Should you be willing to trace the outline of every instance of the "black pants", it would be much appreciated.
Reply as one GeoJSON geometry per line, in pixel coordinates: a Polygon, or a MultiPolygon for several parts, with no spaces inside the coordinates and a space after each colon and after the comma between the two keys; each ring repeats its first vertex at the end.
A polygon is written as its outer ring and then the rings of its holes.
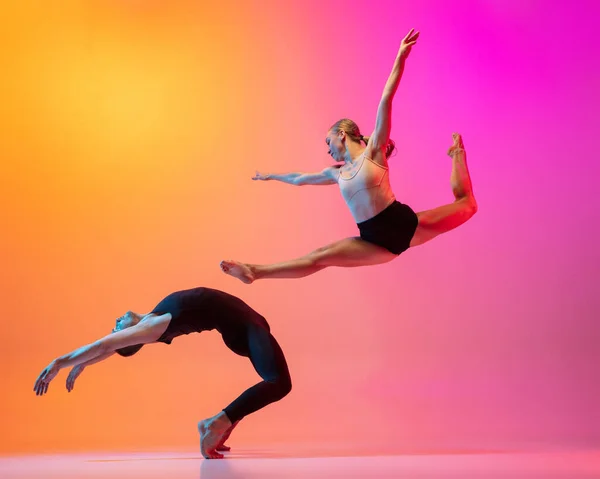
{"type": "Polygon", "coordinates": [[[291,380],[288,368],[283,352],[276,340],[270,332],[267,322],[264,326],[253,324],[247,326],[245,332],[234,336],[224,335],[223,339],[226,345],[237,354],[249,358],[257,372],[263,380],[245,391],[228,406],[224,410],[229,419],[233,423],[273,402],[280,400],[291,391],[291,380]]]}

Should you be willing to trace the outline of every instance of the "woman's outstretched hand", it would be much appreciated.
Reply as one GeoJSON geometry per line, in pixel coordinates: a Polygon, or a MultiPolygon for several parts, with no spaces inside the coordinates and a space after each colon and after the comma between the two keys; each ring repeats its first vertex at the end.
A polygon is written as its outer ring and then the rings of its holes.
{"type": "Polygon", "coordinates": [[[256,170],[255,176],[251,179],[254,180],[262,180],[264,181],[269,179],[268,175],[262,174],[257,171],[256,170]]]}
{"type": "Polygon", "coordinates": [[[416,32],[412,28],[407,35],[403,39],[400,46],[399,53],[399,57],[406,58],[409,54],[413,45],[415,45],[418,38],[421,32],[416,32]]]}

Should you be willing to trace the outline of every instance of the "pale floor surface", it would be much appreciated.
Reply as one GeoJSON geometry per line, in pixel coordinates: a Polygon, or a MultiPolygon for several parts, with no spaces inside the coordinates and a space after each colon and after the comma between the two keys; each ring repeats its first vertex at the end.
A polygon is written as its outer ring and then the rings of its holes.
{"type": "Polygon", "coordinates": [[[461,479],[520,479],[525,478],[556,479],[600,479],[600,450],[564,450],[516,452],[512,451],[454,451],[426,450],[396,454],[363,453],[356,451],[333,452],[307,448],[295,449],[288,446],[258,449],[243,448],[228,454],[221,460],[204,460],[199,453],[94,453],[0,457],[0,479],[62,478],[66,479],[103,478],[122,479],[126,478],[207,479],[253,479],[278,478],[285,479],[308,478],[312,479],[335,478],[461,479]]]}

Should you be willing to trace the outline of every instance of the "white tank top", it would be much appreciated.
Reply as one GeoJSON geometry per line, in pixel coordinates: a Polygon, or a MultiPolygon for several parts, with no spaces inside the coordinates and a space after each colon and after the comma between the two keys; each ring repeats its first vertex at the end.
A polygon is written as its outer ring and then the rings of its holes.
{"type": "Polygon", "coordinates": [[[363,153],[349,168],[344,167],[340,168],[338,184],[343,197],[357,223],[365,221],[377,215],[395,201],[389,180],[389,169],[376,163],[363,153]]]}

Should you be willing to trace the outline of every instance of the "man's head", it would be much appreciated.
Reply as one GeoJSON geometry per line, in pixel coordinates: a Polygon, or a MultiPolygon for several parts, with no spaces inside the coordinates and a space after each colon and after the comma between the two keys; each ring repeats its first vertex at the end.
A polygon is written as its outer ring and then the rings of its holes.
{"type": "MultiPolygon", "coordinates": [[[[122,317],[117,318],[115,326],[112,331],[114,333],[128,328],[137,325],[143,318],[143,316],[138,314],[131,311],[127,311],[122,317]]],[[[115,350],[118,354],[124,357],[129,357],[136,353],[141,349],[143,345],[139,344],[125,347],[115,350]]]]}

